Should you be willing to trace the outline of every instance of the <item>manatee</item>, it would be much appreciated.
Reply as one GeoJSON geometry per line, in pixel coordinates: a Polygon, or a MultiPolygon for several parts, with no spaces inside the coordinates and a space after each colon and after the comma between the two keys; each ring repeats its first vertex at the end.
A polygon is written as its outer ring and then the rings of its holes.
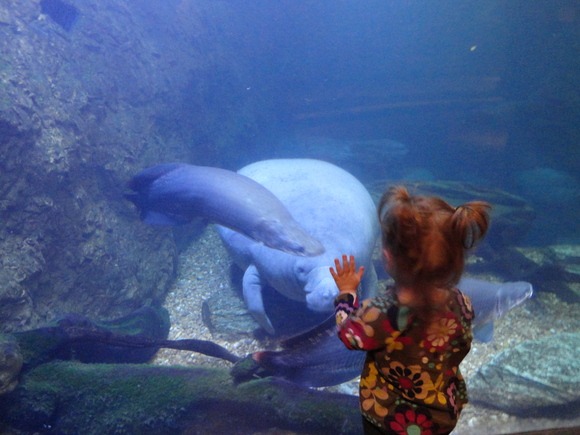
{"type": "Polygon", "coordinates": [[[470,297],[475,314],[473,325],[473,332],[476,339],[483,342],[488,342],[492,340],[493,336],[494,321],[498,319],[510,310],[531,297],[533,293],[533,288],[531,283],[525,281],[507,282],[500,283],[496,282],[491,282],[468,277],[463,277],[458,284],[459,288],[470,297]]]}
{"type": "Polygon", "coordinates": [[[257,162],[240,169],[238,173],[255,181],[273,193],[284,205],[299,224],[311,235],[322,243],[325,251],[320,255],[299,257],[261,244],[227,227],[218,226],[218,232],[237,265],[244,270],[243,283],[243,295],[249,310],[266,332],[275,333],[274,329],[265,311],[262,292],[270,286],[291,300],[304,302],[310,310],[332,313],[334,300],[338,290],[329,272],[335,258],[346,252],[355,256],[358,264],[367,268],[361,287],[361,294],[365,297],[372,296],[376,289],[376,274],[371,259],[379,233],[375,204],[365,187],[353,176],[341,168],[323,161],[311,159],[277,159],[257,162]]]}
{"type": "Polygon", "coordinates": [[[189,222],[195,218],[200,217],[233,229],[251,238],[256,242],[291,254],[308,256],[321,254],[324,249],[321,243],[313,237],[296,221],[276,196],[262,185],[247,177],[225,169],[176,163],[158,165],[145,169],[131,179],[127,185],[135,192],[124,195],[138,207],[142,221],[155,225],[175,225],[189,222]]]}

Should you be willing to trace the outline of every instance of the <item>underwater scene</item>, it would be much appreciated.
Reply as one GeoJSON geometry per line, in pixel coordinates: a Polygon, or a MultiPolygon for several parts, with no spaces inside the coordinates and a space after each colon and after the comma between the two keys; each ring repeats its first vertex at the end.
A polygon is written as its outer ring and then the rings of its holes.
{"type": "MultiPolygon", "coordinates": [[[[449,432],[437,415],[453,420],[452,434],[580,434],[580,1],[568,0],[0,0],[0,434],[163,434],[304,435],[383,433],[425,435],[449,432]],[[360,351],[362,340],[351,330],[337,336],[338,312],[399,287],[380,226],[377,208],[385,190],[403,184],[411,194],[442,197],[455,213],[473,200],[491,204],[489,229],[471,232],[464,247],[485,236],[468,254],[457,288],[467,297],[461,312],[471,325],[465,357],[453,370],[429,362],[433,380],[416,365],[403,366],[387,356],[410,343],[403,327],[390,332],[384,373],[372,372],[378,353],[360,351]],[[353,255],[364,271],[344,301],[344,288],[330,270],[342,255],[353,255]],[[398,393],[393,410],[379,404],[398,393]]],[[[424,363],[459,341],[447,341],[456,324],[452,318],[435,333],[425,331],[424,363]]],[[[407,321],[404,310],[385,319],[385,329],[407,321]]],[[[376,331],[364,324],[360,331],[372,339],[376,331]]]]}

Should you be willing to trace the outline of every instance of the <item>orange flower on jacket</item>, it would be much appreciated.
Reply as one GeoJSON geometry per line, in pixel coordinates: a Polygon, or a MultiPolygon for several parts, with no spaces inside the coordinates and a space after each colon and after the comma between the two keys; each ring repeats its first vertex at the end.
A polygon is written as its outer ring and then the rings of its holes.
{"type": "Polygon", "coordinates": [[[425,335],[426,339],[423,345],[432,352],[445,347],[453,336],[454,336],[459,328],[459,325],[457,321],[454,317],[442,317],[435,322],[428,326],[425,335]]]}
{"type": "Polygon", "coordinates": [[[433,389],[429,391],[428,397],[424,400],[426,404],[433,404],[437,398],[437,402],[442,405],[447,405],[447,398],[443,386],[444,379],[443,378],[443,374],[440,374],[434,384],[433,389]]]}
{"type": "Polygon", "coordinates": [[[374,337],[375,333],[374,327],[372,325],[379,317],[381,313],[380,310],[374,307],[371,307],[363,312],[361,318],[361,325],[363,326],[364,332],[368,337],[374,337]]]}
{"type": "Polygon", "coordinates": [[[386,340],[386,344],[387,352],[390,353],[396,350],[402,350],[405,345],[409,345],[412,341],[411,337],[401,336],[401,331],[392,330],[386,340]]]}

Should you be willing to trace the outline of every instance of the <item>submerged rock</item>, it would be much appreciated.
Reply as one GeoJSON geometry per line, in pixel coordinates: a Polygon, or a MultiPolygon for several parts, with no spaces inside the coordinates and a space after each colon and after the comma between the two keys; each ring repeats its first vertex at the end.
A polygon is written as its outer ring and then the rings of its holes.
{"type": "Polygon", "coordinates": [[[529,279],[537,283],[539,291],[547,291],[555,293],[562,299],[568,302],[580,302],[580,246],[568,244],[562,244],[558,245],[550,245],[542,248],[530,247],[520,247],[515,249],[530,263],[528,275],[529,279]]]}
{"type": "Polygon", "coordinates": [[[0,334],[0,395],[10,392],[15,388],[18,382],[18,377],[23,364],[23,357],[17,342],[13,337],[4,334],[0,334]]]}
{"type": "Polygon", "coordinates": [[[0,397],[0,427],[7,425],[22,431],[47,431],[62,434],[77,434],[80,427],[85,434],[125,433],[142,434],[247,434],[276,428],[304,434],[354,434],[359,430],[360,418],[357,397],[307,389],[275,378],[256,380],[236,385],[226,369],[161,367],[145,365],[89,365],[66,362],[56,362],[42,365],[26,374],[18,388],[10,394],[0,397]]]}
{"type": "Polygon", "coordinates": [[[500,353],[490,362],[482,367],[468,381],[468,388],[473,402],[512,414],[526,417],[567,418],[576,417],[580,411],[580,339],[580,333],[560,333],[535,340],[530,340],[500,353]]]}
{"type": "Polygon", "coordinates": [[[225,32],[208,32],[206,22],[218,22],[231,6],[212,2],[169,2],[136,4],[113,0],[1,0],[0,5],[0,173],[0,331],[16,331],[37,327],[65,312],[75,312],[92,317],[121,317],[147,301],[162,302],[176,272],[177,250],[171,232],[146,227],[122,195],[130,175],[156,161],[191,161],[211,163],[226,156],[225,144],[238,143],[233,136],[244,135],[260,109],[249,107],[248,92],[239,83],[246,67],[234,55],[225,32]],[[204,54],[208,49],[217,56],[211,60],[204,54]]]}
{"type": "Polygon", "coordinates": [[[563,170],[546,167],[541,167],[533,169],[521,171],[515,174],[516,181],[520,189],[524,195],[541,204],[560,208],[562,204],[573,203],[580,199],[580,183],[576,177],[569,173],[563,170]]]}
{"type": "Polygon", "coordinates": [[[144,340],[161,341],[167,338],[170,326],[169,316],[166,310],[161,307],[146,306],[118,319],[107,321],[93,321],[83,316],[76,314],[69,314],[52,325],[36,329],[12,334],[22,352],[24,363],[24,369],[28,370],[53,359],[78,361],[92,363],[137,363],[150,361],[161,345],[144,346],[139,344],[144,340]]]}

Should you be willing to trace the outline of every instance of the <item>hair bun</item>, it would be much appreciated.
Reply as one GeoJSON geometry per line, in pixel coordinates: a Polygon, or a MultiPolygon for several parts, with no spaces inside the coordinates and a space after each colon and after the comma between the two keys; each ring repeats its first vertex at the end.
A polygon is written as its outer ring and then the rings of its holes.
{"type": "Polygon", "coordinates": [[[453,227],[458,234],[460,238],[462,245],[465,249],[469,249],[475,246],[485,235],[489,227],[490,218],[489,211],[491,207],[488,203],[481,201],[474,201],[458,206],[452,216],[452,223],[453,227]]]}

